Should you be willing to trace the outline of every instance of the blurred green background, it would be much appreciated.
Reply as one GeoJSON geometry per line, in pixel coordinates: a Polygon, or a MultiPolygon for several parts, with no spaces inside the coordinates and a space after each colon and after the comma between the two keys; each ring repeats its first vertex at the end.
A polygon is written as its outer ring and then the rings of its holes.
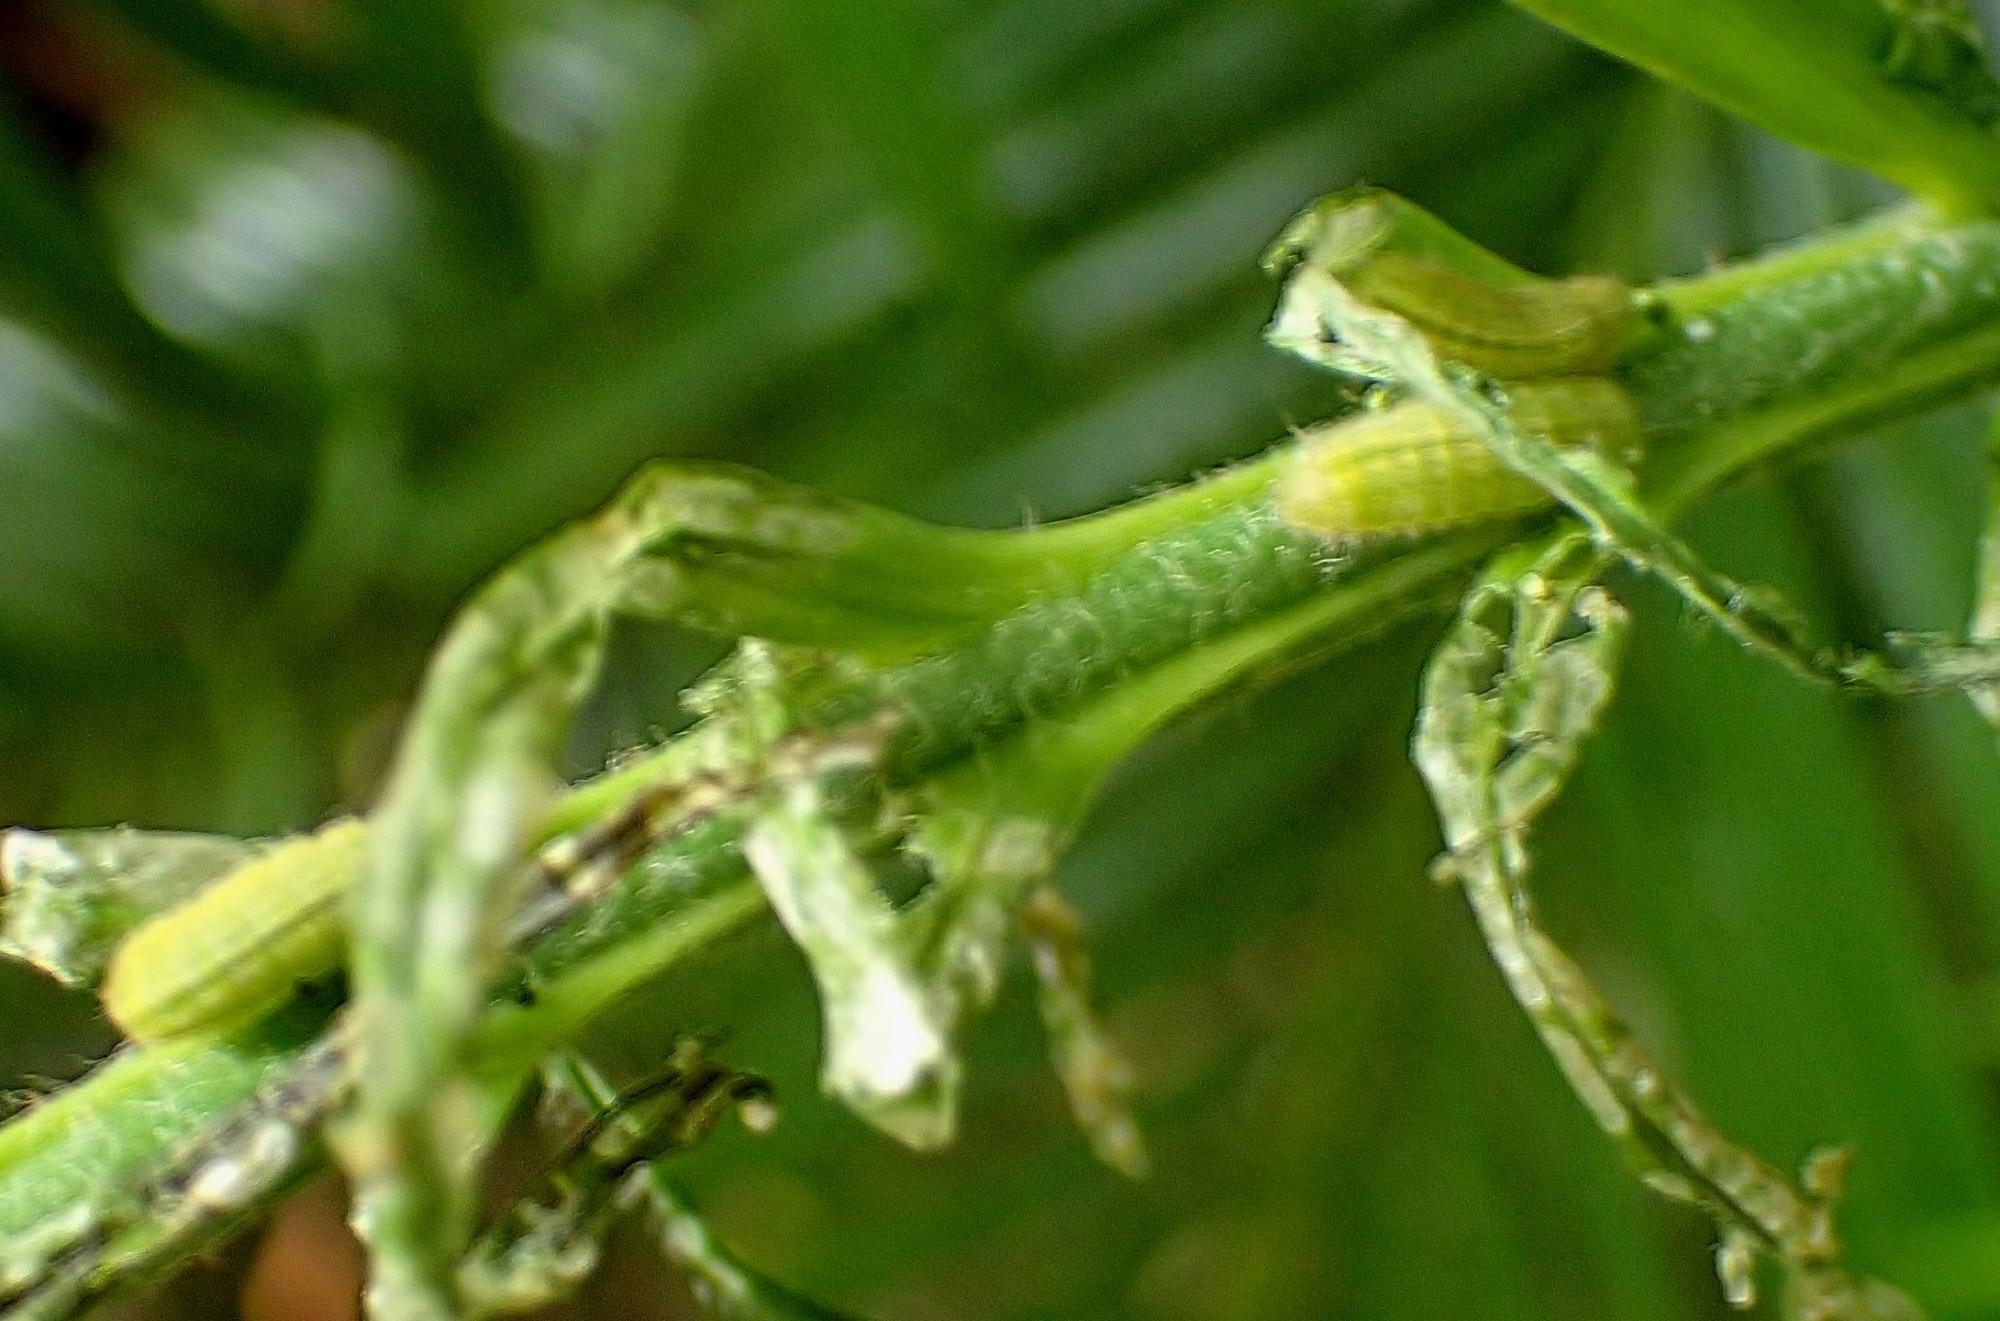
{"type": "MultiPolygon", "coordinates": [[[[653,455],[723,456],[926,516],[996,527],[1083,511],[1259,448],[1336,405],[1332,389],[1261,345],[1263,243],[1305,201],[1363,179],[1402,191],[1505,254],[1544,271],[1685,272],[1878,205],[1886,194],[1613,65],[1490,0],[124,0],[0,6],[0,822],[282,831],[367,802],[427,644],[470,583],[653,455]]],[[[769,1139],[729,1132],[686,1162],[696,1199],[751,1261],[829,1301],[888,1318],[1690,1319],[1722,1315],[1702,1221],[1643,1192],[1568,1095],[1487,961],[1457,896],[1424,881],[1436,831],[1404,751],[1427,628],[1211,708],[1171,731],[1115,781],[1061,877],[1088,917],[1110,1020],[1136,1060],[1154,1177],[1136,1186],[1093,1164],[1066,1118],[1019,985],[976,1039],[963,1141],[941,1157],[904,1154],[814,1094],[815,1009],[797,956],[767,934],[725,949],[602,1030],[605,1057],[641,1072],[683,1027],[730,1027],[727,1056],[777,1080],[786,1120],[769,1139]]],[[[2000,759],[1962,702],[1890,707],[1811,693],[1688,624],[1668,597],[1634,586],[1640,625],[1623,692],[1541,854],[1550,921],[1720,1121],[1784,1164],[1829,1140],[1858,1149],[1846,1226],[1858,1258],[1961,1321],[2000,1313],[2000,759]]],[[[1730,570],[1780,582],[1848,637],[1963,620],[1982,500],[1980,409],[1964,405],[1746,484],[1702,510],[1690,533],[1730,570]]],[[[325,1188],[216,1263],[133,1308],[148,1317],[337,1317],[352,1279],[325,1188]]],[[[575,770],[679,723],[674,693],[720,646],[682,632],[632,630],[576,742],[575,770]]],[[[110,1041],[87,1001],[0,968],[0,1076],[38,1086],[73,1075],[110,1041]]],[[[574,1314],[687,1316],[685,1298],[632,1242],[574,1314]]]]}

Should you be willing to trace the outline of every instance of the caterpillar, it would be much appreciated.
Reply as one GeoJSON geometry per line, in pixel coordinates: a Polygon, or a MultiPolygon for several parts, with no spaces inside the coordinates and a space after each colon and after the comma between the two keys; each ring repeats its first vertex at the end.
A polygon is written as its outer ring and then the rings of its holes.
{"type": "MultiPolygon", "coordinates": [[[[132,1040],[146,1042],[228,1033],[272,1014],[304,985],[332,973],[344,964],[348,939],[347,907],[352,889],[367,861],[368,827],[356,818],[331,823],[312,834],[288,840],[230,871],[189,900],[137,928],[114,950],[99,993],[106,1016],[132,1040]]],[[[676,805],[695,812],[712,811],[729,793],[710,778],[653,787],[592,830],[556,841],[534,859],[544,892],[522,912],[523,930],[534,935],[559,920],[587,895],[562,888],[595,862],[624,863],[657,833],[659,809],[676,805]]]]}
{"type": "MultiPolygon", "coordinates": [[[[369,837],[366,823],[349,817],[283,843],[226,873],[191,899],[136,928],[113,952],[100,989],[100,1002],[109,1019],[134,1041],[153,1042],[203,1035],[224,1035],[270,1015],[306,985],[342,967],[348,944],[347,904],[368,857],[369,837]]],[[[565,913],[571,905],[560,886],[591,863],[606,858],[622,860],[650,837],[652,812],[663,800],[659,792],[644,794],[594,832],[555,843],[536,860],[548,893],[529,910],[539,923],[553,920],[548,908],[565,913]]]]}
{"type": "MultiPolygon", "coordinates": [[[[1454,410],[1427,402],[1407,401],[1307,430],[1273,486],[1273,506],[1288,523],[1335,539],[1423,533],[1528,513],[1553,502],[1540,485],[1510,470],[1481,439],[1470,420],[1454,410]]],[[[1510,414],[1516,427],[1566,445],[1587,445],[1624,464],[1635,459],[1641,424],[1625,390],[1608,378],[1574,377],[1508,385],[1510,414]]]]}
{"type": "MultiPolygon", "coordinates": [[[[100,1002],[109,1019],[135,1042],[155,1042],[229,1033],[266,1017],[292,998],[300,988],[341,968],[348,950],[348,898],[367,861],[370,828],[360,819],[344,817],[309,835],[284,841],[227,872],[189,899],[137,927],[113,951],[100,990],[100,1002]]],[[[640,788],[620,807],[586,829],[552,839],[527,865],[537,881],[509,929],[509,943],[519,947],[553,931],[667,833],[747,802],[765,775],[819,774],[870,762],[899,717],[887,709],[848,725],[828,730],[801,730],[777,740],[761,759],[748,765],[702,770],[640,788]]]]}
{"type": "Polygon", "coordinates": [[[1338,281],[1356,300],[1403,318],[1423,334],[1440,357],[1503,379],[1606,374],[1626,357],[1643,327],[1641,300],[1624,282],[1604,275],[1549,279],[1525,271],[1454,231],[1424,209],[1383,190],[1362,188],[1325,198],[1295,219],[1266,254],[1265,267],[1276,275],[1292,270],[1338,281]]]}
{"type": "Polygon", "coordinates": [[[336,820],[313,834],[289,840],[231,870],[192,899],[138,927],[113,951],[100,992],[101,1004],[114,1023],[134,1040],[155,1041],[201,1033],[224,1033],[263,1018],[290,998],[300,985],[333,972],[343,961],[346,941],[345,906],[350,887],[364,864],[368,833],[360,820],[336,820]]]}

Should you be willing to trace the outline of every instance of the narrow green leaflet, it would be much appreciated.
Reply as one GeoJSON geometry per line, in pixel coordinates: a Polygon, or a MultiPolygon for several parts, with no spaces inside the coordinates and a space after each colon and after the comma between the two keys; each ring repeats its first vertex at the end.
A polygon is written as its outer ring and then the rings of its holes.
{"type": "Polygon", "coordinates": [[[1798,1185],[1722,1133],[1662,1073],[1576,963],[1539,928],[1529,887],[1528,828],[1559,794],[1612,692],[1625,624],[1624,611],[1595,580],[1609,559],[1580,531],[1565,529],[1542,545],[1527,544],[1504,553],[1470,594],[1427,668],[1412,754],[1438,809],[1446,847],[1438,870],[1461,884],[1497,966],[1575,1091],[1655,1191],[1700,1207],[1715,1218],[1721,1239],[1716,1262],[1727,1299],[1741,1308],[1754,1302],[1754,1261],[1768,1254],[1785,1272],[1787,1314],[1802,1321],[1903,1321],[1921,1314],[1889,1286],[1846,1273],[1832,1219],[1842,1161],[1834,1156],[1816,1157],[1798,1185]]]}
{"type": "Polygon", "coordinates": [[[111,952],[131,929],[178,904],[260,850],[258,844],[224,835],[114,828],[47,832],[13,829],[0,832],[0,954],[27,961],[68,986],[93,985],[102,975],[111,952]]]}
{"type": "Polygon", "coordinates": [[[1515,0],[1521,7],[1611,53],[1803,146],[1872,171],[1927,199],[1968,214],[2000,209],[2000,154],[1988,129],[1998,103],[1978,27],[1960,0],[1679,0],[1515,0]]]}
{"type": "Polygon", "coordinates": [[[923,786],[916,796],[916,822],[905,846],[928,864],[933,881],[904,914],[904,937],[934,982],[961,1011],[986,1007],[996,995],[1018,930],[1027,936],[1040,983],[1053,1063],[1092,1150],[1116,1168],[1137,1173],[1145,1156],[1124,1098],[1115,1055],[1097,1027],[1087,999],[1087,960],[1074,922],[1061,934],[1070,938],[1056,963],[1048,963],[1035,910],[1069,911],[1042,886],[1108,768],[1151,727],[1151,720],[1132,721],[1129,713],[1110,711],[1027,733],[964,769],[923,786]]]}
{"type": "Polygon", "coordinates": [[[643,565],[650,491],[636,488],[611,514],[558,535],[494,578],[462,612],[434,656],[373,824],[370,862],[357,895],[352,959],[362,1083],[356,1114],[336,1138],[356,1185],[354,1223],[370,1250],[369,1308],[382,1321],[442,1321],[459,1311],[452,1268],[472,1228],[473,1175],[484,1140],[467,1046],[501,952],[504,926],[518,897],[509,890],[557,787],[552,769],[571,714],[593,674],[610,613],[620,601],[627,569],[643,565]]]}

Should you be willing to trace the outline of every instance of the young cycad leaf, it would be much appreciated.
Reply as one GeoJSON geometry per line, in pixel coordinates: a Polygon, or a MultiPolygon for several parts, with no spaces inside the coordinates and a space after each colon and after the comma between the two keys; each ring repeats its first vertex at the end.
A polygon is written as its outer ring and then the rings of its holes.
{"type": "MultiPolygon", "coordinates": [[[[176,1082],[189,1071],[187,1057],[200,1046],[119,1053],[98,1067],[87,1086],[70,1087],[19,1114],[0,1130],[0,1267],[0,1308],[48,1287],[57,1264],[86,1241],[106,1239],[121,1220],[128,1219],[137,1200],[131,1190],[162,1158],[148,1144],[116,1140],[120,1130],[105,1118],[113,1096],[157,1116],[162,1140],[183,1148],[202,1139],[201,1125],[188,1119],[189,1107],[174,1108],[176,1082]],[[72,1151],[51,1150],[65,1133],[89,1134],[92,1141],[72,1151]]],[[[214,1089],[229,1104],[249,1098],[265,1080],[274,1061],[253,1045],[245,1049],[215,1053],[214,1089]]]]}
{"type": "Polygon", "coordinates": [[[16,1226],[0,1236],[0,1314],[23,1321],[53,1321],[86,1313],[162,1259],[185,1253],[190,1242],[210,1241],[293,1182],[313,1149],[315,1131],[341,1087],[340,1053],[326,1038],[300,1049],[313,1025],[308,1017],[221,1042],[195,1041],[121,1051],[92,1077],[99,1086],[72,1088],[0,1132],[0,1222],[16,1226]],[[122,1130],[109,1113],[122,1103],[136,1107],[155,1127],[143,1136],[122,1130]],[[66,1131],[83,1135],[82,1152],[64,1154],[46,1144],[49,1137],[66,1131]]]}
{"type": "Polygon", "coordinates": [[[1255,627],[1212,638],[1168,661],[1135,671],[1078,709],[1042,719],[952,771],[913,787],[901,804],[913,820],[905,847],[927,863],[933,883],[901,913],[919,968],[965,1007],[982,1006],[995,990],[1019,916],[1043,981],[1043,1012],[1055,1066],[1095,1153],[1128,1174],[1144,1163],[1129,1105],[1126,1070],[1090,1007],[1086,972],[1073,921],[1034,897],[1110,770],[1165,722],[1200,700],[1322,638],[1345,630],[1366,630],[1380,621],[1380,597],[1335,587],[1255,627]]]}
{"type": "Polygon", "coordinates": [[[1471,592],[1427,668],[1412,754],[1437,807],[1446,847],[1438,870],[1461,884],[1495,962],[1568,1081],[1605,1131],[1622,1146],[1650,1188],[1708,1211],[1723,1236],[1717,1265],[1730,1303],[1747,1307],[1754,1299],[1751,1260],[1766,1253],[1785,1271],[1790,1314],[1825,1321],[1902,1321],[1920,1314],[1886,1284],[1852,1277],[1843,1266],[1831,1216],[1839,1188],[1828,1161],[1815,1161],[1801,1187],[1727,1136],[1669,1081],[1575,962],[1539,927],[1529,889],[1528,828],[1559,794],[1611,693],[1624,629],[1624,612],[1595,581],[1609,559],[1581,532],[1565,528],[1545,544],[1521,546],[1502,555],[1471,592]]]}
{"type": "MultiPolygon", "coordinates": [[[[1019,911],[1053,864],[1105,775],[1173,714],[1345,621],[1362,628],[1380,615],[1376,596],[1333,591],[1315,596],[1255,627],[1217,635],[1171,659],[1132,672],[1065,715],[1044,715],[974,757],[895,794],[890,816],[907,820],[904,847],[927,865],[932,881],[901,909],[890,905],[858,856],[820,781],[795,779],[746,809],[752,817],[745,850],[778,914],[808,958],[823,999],[827,1036],[822,1074],[828,1088],[879,1126],[908,1142],[939,1142],[950,1132],[956,1034],[967,1017],[993,998],[1012,945],[1019,911]]],[[[1079,961],[1071,949],[1058,962],[1050,994],[1054,1051],[1095,1145],[1127,1168],[1137,1163],[1113,1057],[1086,1017],[1079,961]]],[[[766,649],[746,647],[719,701],[757,704],[782,687],[753,662],[766,649]]],[[[765,741],[783,734],[788,718],[779,710],[741,719],[765,741]]]]}

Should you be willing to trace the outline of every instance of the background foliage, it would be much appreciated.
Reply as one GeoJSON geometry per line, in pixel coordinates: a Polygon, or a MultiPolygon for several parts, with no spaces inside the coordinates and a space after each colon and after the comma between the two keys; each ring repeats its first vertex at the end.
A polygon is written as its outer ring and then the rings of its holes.
{"type": "MultiPolygon", "coordinates": [[[[792,0],[488,0],[453,11],[381,0],[210,8],[198,0],[98,0],[8,10],[0,186],[0,821],[280,831],[367,801],[424,647],[476,577],[656,453],[727,457],[927,516],[994,527],[1081,511],[1256,448],[1328,408],[1327,388],[1259,342],[1273,293],[1254,260],[1303,202],[1362,177],[1393,188],[1533,269],[1676,273],[1861,211],[1886,194],[1600,58],[1506,6],[1450,0],[911,0],[877,7],[792,0]]],[[[1136,1188],[1093,1163],[1068,1121],[1019,996],[979,1036],[962,1142],[941,1157],[908,1155],[814,1094],[811,994],[795,953],[765,936],[709,961],[603,1031],[609,1055],[639,1068],[684,1028],[731,1025],[730,1058],[775,1078],[786,1120],[768,1140],[730,1134],[689,1160],[688,1180],[720,1230],[757,1264],[829,1300],[890,1317],[1695,1317],[1723,1310],[1701,1257],[1707,1226],[1634,1187],[1534,1042],[1456,902],[1422,881],[1436,829],[1404,750],[1427,628],[1186,721],[1119,776],[1059,879],[1087,912],[1111,1018],[1136,1061],[1155,1174],[1136,1188]]],[[[1888,707],[1809,691],[1677,621],[1677,606],[1643,588],[1627,681],[1540,853],[1549,920],[1723,1125],[1784,1164],[1828,1138],[1859,1148],[1846,1222],[1856,1257],[1953,1318],[1999,1317],[2000,777],[1990,736],[1957,700],[1888,707]]],[[[1982,494],[1979,410],[1960,407],[1730,493],[1689,526],[1714,559],[1778,581],[1847,637],[1964,619],[1982,494]]],[[[632,630],[574,753],[579,771],[679,720],[673,693],[715,650],[692,634],[632,630]]],[[[340,1297],[335,1201],[313,1192],[265,1240],[142,1309],[200,1317],[306,1259],[340,1297]]],[[[90,1005],[0,967],[0,1073],[67,1078],[110,1040],[90,1005]]],[[[674,1286],[637,1265],[612,1272],[580,1306],[615,1315],[675,1316],[674,1286]]]]}

